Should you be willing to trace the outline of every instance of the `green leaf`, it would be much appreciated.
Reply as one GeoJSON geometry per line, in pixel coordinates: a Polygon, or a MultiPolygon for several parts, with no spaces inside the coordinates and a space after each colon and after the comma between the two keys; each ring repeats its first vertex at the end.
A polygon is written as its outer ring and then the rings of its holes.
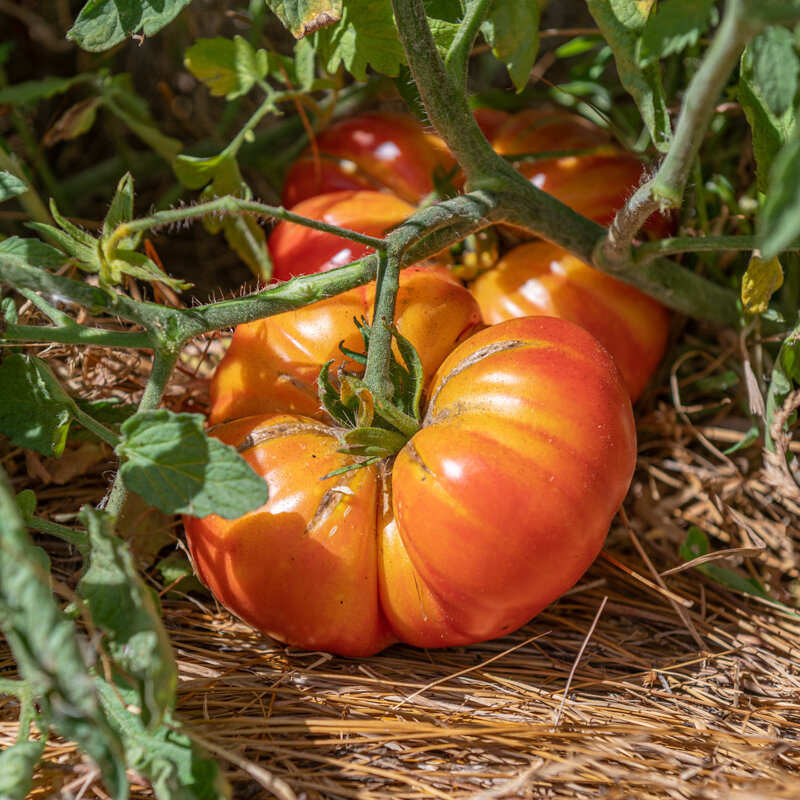
{"type": "Polygon", "coordinates": [[[319,31],[315,35],[316,48],[328,72],[333,73],[342,65],[358,80],[366,80],[368,64],[377,71],[391,77],[397,76],[401,66],[405,65],[405,55],[398,37],[391,6],[390,0],[345,0],[341,21],[337,24],[319,31]]]}
{"type": "Polygon", "coordinates": [[[315,49],[310,38],[303,38],[296,42],[294,48],[294,70],[296,81],[296,87],[304,91],[309,91],[314,83],[316,75],[316,54],[315,49]]]}
{"type": "MultiPolygon", "coordinates": [[[[738,592],[771,601],[770,597],[760,582],[753,578],[743,576],[739,573],[721,566],[715,563],[704,563],[695,565],[694,569],[721,585],[738,592]]],[[[680,549],[680,556],[687,562],[706,555],[711,551],[708,539],[705,533],[697,527],[691,526],[687,534],[687,539],[680,549]]]]}
{"type": "Polygon", "coordinates": [[[140,716],[130,713],[126,707],[137,703],[136,693],[119,680],[114,686],[98,678],[96,684],[103,707],[122,738],[129,767],[152,783],[153,794],[160,800],[229,800],[232,791],[216,761],[210,758],[184,733],[180,724],[169,711],[165,715],[164,724],[153,730],[148,730],[140,716]]]}
{"type": "Polygon", "coordinates": [[[159,562],[156,567],[160,574],[165,587],[173,587],[167,592],[166,597],[173,597],[181,593],[192,592],[200,592],[209,596],[209,592],[196,577],[193,569],[188,559],[182,552],[175,550],[159,562]]]}
{"type": "Polygon", "coordinates": [[[761,249],[762,258],[769,260],[783,250],[792,248],[800,235],[800,136],[793,139],[782,148],[773,162],[769,177],[770,189],[758,220],[758,232],[762,238],[761,249]]]}
{"type": "Polygon", "coordinates": [[[161,724],[165,713],[175,705],[178,676],[174,653],[161,621],[159,608],[152,589],[145,585],[137,571],[126,542],[115,535],[111,516],[85,505],[78,517],[90,535],[88,561],[77,588],[78,593],[86,600],[93,622],[103,633],[102,646],[124,675],[135,683],[137,699],[145,726],[152,729],[161,724]]]}
{"type": "Polygon", "coordinates": [[[33,787],[33,772],[44,751],[45,739],[37,741],[21,741],[0,751],[0,800],[25,800],[33,787]]]}
{"type": "Polygon", "coordinates": [[[89,0],[79,14],[73,27],[68,31],[67,36],[85,50],[93,52],[100,52],[108,49],[134,35],[141,34],[146,37],[152,36],[171,21],[191,0],[89,0]]]}
{"type": "MultiPolygon", "coordinates": [[[[103,224],[101,240],[105,241],[119,225],[129,222],[133,219],[133,208],[134,188],[133,179],[129,171],[119,181],[113,198],[103,224]]],[[[135,248],[138,244],[139,236],[122,239],[120,243],[120,247],[135,248]]]]}
{"type": "Polygon", "coordinates": [[[37,504],[37,499],[35,493],[31,490],[23,490],[16,495],[15,500],[20,513],[27,524],[34,516],[37,504]]]}
{"type": "Polygon", "coordinates": [[[342,0],[267,0],[267,5],[296,39],[300,39],[323,27],[336,23],[342,18],[342,0]]]}
{"type": "MultiPolygon", "coordinates": [[[[16,302],[12,296],[1,298],[0,301],[0,320],[5,323],[11,325],[18,323],[18,315],[16,302]]],[[[0,325],[0,329],[2,329],[2,325],[0,325]]]]}
{"type": "Polygon", "coordinates": [[[507,66],[511,79],[518,93],[526,87],[539,49],[539,0],[492,0],[491,4],[481,30],[496,57],[507,66]]]}
{"type": "Polygon", "coordinates": [[[771,109],[765,90],[756,71],[753,42],[745,50],[741,59],[738,98],[752,132],[753,140],[753,149],[756,162],[756,174],[759,190],[765,193],[769,190],[769,174],[776,156],[781,149],[792,137],[796,124],[796,116],[793,109],[789,108],[777,117],[771,109]]]}
{"type": "Polygon", "coordinates": [[[671,137],[671,127],[663,89],[659,65],[655,63],[640,65],[640,48],[650,11],[655,0],[586,0],[589,10],[613,52],[620,79],[625,88],[633,98],[650,132],[652,141],[658,150],[666,152],[671,137]]]}
{"type": "Polygon", "coordinates": [[[212,95],[232,100],[249,92],[255,83],[265,78],[268,72],[267,63],[268,59],[266,50],[256,51],[248,41],[239,35],[233,38],[219,37],[211,39],[201,39],[186,50],[184,61],[186,68],[209,89],[212,95]]]}
{"type": "Polygon", "coordinates": [[[43,719],[61,735],[76,742],[100,768],[105,785],[116,800],[126,799],[128,786],[120,737],[112,728],[98,701],[97,693],[76,631],[53,600],[50,584],[49,563],[45,552],[31,543],[18,510],[5,473],[0,470],[0,626],[17,663],[21,677],[29,683],[43,719]]]}
{"type": "Polygon", "coordinates": [[[200,189],[212,181],[218,170],[222,169],[224,161],[236,161],[231,156],[222,153],[208,158],[201,158],[184,155],[177,156],[172,162],[172,166],[178,180],[186,187],[192,189],[200,189]]]}
{"type": "Polygon", "coordinates": [[[794,36],[788,29],[778,26],[768,28],[751,42],[748,48],[752,60],[753,76],[755,82],[759,87],[768,109],[777,119],[793,106],[798,87],[798,76],[800,72],[800,60],[795,49],[794,36]]]}
{"type": "Polygon", "coordinates": [[[43,269],[58,267],[67,260],[67,256],[59,250],[37,239],[13,236],[0,242],[0,254],[17,258],[33,266],[43,269]]]}
{"type": "Polygon", "coordinates": [[[29,81],[20,83],[0,89],[0,104],[9,104],[17,107],[33,105],[41,101],[66,92],[76,84],[94,79],[94,74],[86,73],[69,78],[53,77],[48,77],[41,80],[29,81]]]}
{"type": "Polygon", "coordinates": [[[14,445],[34,450],[48,456],[60,456],[63,452],[74,405],[72,399],[65,393],[47,364],[41,359],[16,353],[5,356],[0,366],[0,432],[8,437],[14,445]]]}
{"type": "Polygon", "coordinates": [[[671,2],[661,2],[657,7],[656,12],[649,15],[642,41],[642,63],[649,63],[680,52],[697,43],[699,39],[708,29],[711,24],[717,24],[718,14],[715,7],[715,0],[671,0],[671,2]]]}
{"type": "Polygon", "coordinates": [[[197,414],[175,414],[166,410],[138,413],[121,426],[123,440],[116,450],[123,461],[119,471],[127,487],[161,510],[170,513],[183,513],[201,517],[216,514],[225,518],[235,518],[264,504],[267,499],[267,485],[234,449],[213,438],[207,437],[203,429],[204,418],[197,414]]]}
{"type": "Polygon", "coordinates": [[[29,188],[26,183],[14,175],[6,171],[0,172],[0,203],[13,197],[27,192],[29,188]]]}

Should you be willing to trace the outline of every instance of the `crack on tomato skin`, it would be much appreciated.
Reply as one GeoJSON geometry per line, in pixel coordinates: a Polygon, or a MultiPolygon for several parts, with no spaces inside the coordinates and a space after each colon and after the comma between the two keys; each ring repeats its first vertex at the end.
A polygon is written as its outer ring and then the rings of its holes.
{"type": "Polygon", "coordinates": [[[432,477],[436,477],[434,473],[423,460],[416,447],[412,439],[406,444],[405,449],[407,449],[409,458],[412,462],[419,466],[420,469],[432,477]]]}
{"type": "Polygon", "coordinates": [[[241,454],[270,440],[284,436],[299,435],[305,433],[313,433],[328,436],[332,438],[338,438],[336,429],[309,419],[307,421],[299,419],[295,422],[282,423],[252,432],[246,436],[244,440],[236,449],[241,454]]]}
{"type": "Polygon", "coordinates": [[[439,394],[450,380],[487,357],[499,352],[517,349],[528,346],[536,346],[535,342],[520,340],[505,340],[487,345],[477,350],[459,362],[437,385],[433,394],[429,397],[426,414],[422,424],[423,428],[432,423],[432,411],[439,394]]]}
{"type": "MultiPolygon", "coordinates": [[[[304,534],[309,534],[322,527],[330,517],[341,502],[347,502],[347,497],[352,497],[356,494],[349,485],[351,476],[345,473],[340,478],[336,485],[328,488],[323,494],[316,509],[314,514],[306,526],[304,534]]],[[[331,535],[335,532],[335,528],[331,531],[331,535]]]]}

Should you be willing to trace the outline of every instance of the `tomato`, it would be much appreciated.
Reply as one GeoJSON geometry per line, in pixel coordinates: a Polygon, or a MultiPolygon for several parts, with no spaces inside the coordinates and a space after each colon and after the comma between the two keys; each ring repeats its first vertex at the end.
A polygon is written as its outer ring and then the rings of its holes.
{"type": "MultiPolygon", "coordinates": [[[[343,355],[339,344],[356,351],[363,350],[363,342],[353,318],[371,320],[375,294],[375,282],[366,285],[297,310],[237,326],[230,347],[212,378],[210,422],[215,424],[224,420],[257,413],[286,412],[311,416],[323,416],[317,393],[316,383],[321,365],[334,359],[334,370],[343,365],[353,371],[357,366],[343,355]]],[[[427,385],[438,367],[454,346],[483,325],[477,302],[467,289],[442,268],[415,266],[402,270],[396,304],[395,322],[399,332],[415,345],[423,366],[423,384],[427,385]]]]}
{"type": "MultiPolygon", "coordinates": [[[[613,144],[608,133],[578,115],[562,111],[527,109],[508,118],[504,125],[494,126],[495,133],[491,141],[496,152],[508,157],[525,154],[545,154],[550,151],[591,151],[559,157],[517,161],[515,165],[534,185],[557,198],[577,212],[606,226],[611,223],[617,210],[623,206],[645,175],[645,167],[639,159],[623,151],[613,144]]],[[[645,230],[655,238],[669,235],[672,225],[671,218],[656,214],[648,221],[645,230]]]]}
{"type": "Polygon", "coordinates": [[[613,356],[619,366],[634,400],[641,394],[661,360],[667,341],[669,329],[669,314],[661,304],[639,291],[585,264],[558,246],[537,240],[521,245],[506,253],[491,270],[481,274],[469,287],[479,304],[485,321],[490,325],[514,317],[533,315],[552,315],[576,323],[597,337],[613,356]]]}
{"type": "Polygon", "coordinates": [[[610,355],[590,334],[569,322],[548,317],[514,319],[479,332],[458,346],[445,360],[433,380],[423,426],[393,459],[330,477],[331,471],[354,464],[354,458],[339,451],[339,430],[307,418],[285,415],[255,415],[216,428],[215,436],[236,447],[270,487],[266,505],[235,520],[185,518],[187,538],[198,573],[223,605],[258,629],[290,645],[352,656],[368,656],[398,639],[420,647],[464,645],[500,636],[516,629],[573,585],[596,557],[629,484],[636,456],[635,429],[627,389],[610,355]]]}
{"type": "Polygon", "coordinates": [[[447,176],[456,167],[455,161],[439,136],[425,131],[417,119],[407,114],[385,112],[372,112],[337,122],[317,136],[316,143],[320,156],[318,161],[309,147],[290,168],[286,177],[282,201],[285,206],[291,207],[303,200],[319,194],[348,189],[385,190],[410,203],[416,204],[434,190],[434,176],[447,176]]]}
{"type": "MultiPolygon", "coordinates": [[[[346,264],[371,252],[371,247],[294,223],[281,221],[268,238],[268,247],[273,264],[273,278],[282,281],[298,275],[322,272],[346,264]]],[[[346,190],[316,196],[303,201],[291,210],[298,214],[381,239],[388,231],[403,221],[415,211],[414,207],[402,200],[389,194],[370,191],[357,191],[346,190]]]]}

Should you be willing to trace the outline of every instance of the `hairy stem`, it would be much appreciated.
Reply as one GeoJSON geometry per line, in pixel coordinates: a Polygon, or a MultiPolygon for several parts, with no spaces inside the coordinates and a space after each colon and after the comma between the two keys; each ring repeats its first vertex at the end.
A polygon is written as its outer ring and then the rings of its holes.
{"type": "Polygon", "coordinates": [[[392,350],[392,331],[397,293],[399,288],[400,258],[396,253],[388,256],[381,255],[378,269],[375,302],[364,379],[364,381],[375,397],[391,401],[393,386],[390,375],[390,366],[392,350]]]}
{"type": "Polygon", "coordinates": [[[681,237],[670,238],[643,243],[634,247],[632,253],[632,263],[637,264],[642,264],[664,256],[690,252],[749,251],[757,248],[759,241],[757,236],[737,236],[681,237]]]}
{"type": "Polygon", "coordinates": [[[467,0],[464,17],[461,22],[445,59],[446,68],[455,84],[463,89],[466,85],[468,62],[471,51],[492,0],[467,0]]]}

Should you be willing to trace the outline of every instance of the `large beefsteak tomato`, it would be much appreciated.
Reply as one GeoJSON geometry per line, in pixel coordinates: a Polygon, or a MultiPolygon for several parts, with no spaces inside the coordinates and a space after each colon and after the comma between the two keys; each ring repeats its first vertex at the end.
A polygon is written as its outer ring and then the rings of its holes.
{"type": "Polygon", "coordinates": [[[515,319],[481,331],[453,350],[434,378],[424,423],[393,460],[330,476],[332,471],[353,465],[353,457],[340,452],[339,431],[307,418],[283,415],[246,417],[215,429],[215,436],[237,447],[270,488],[267,504],[237,520],[185,518],[186,532],[197,571],[222,604],[253,626],[291,645],[352,656],[372,655],[397,639],[422,647],[464,645],[500,636],[519,627],[574,584],[598,554],[611,521],[627,491],[635,460],[635,430],[628,392],[610,355],[591,335],[571,323],[546,316],[515,319]]]}
{"type": "Polygon", "coordinates": [[[594,335],[613,355],[625,379],[633,399],[638,399],[659,364],[668,338],[670,316],[662,305],[637,290],[587,265],[558,246],[542,241],[521,244],[506,253],[492,269],[479,275],[470,288],[479,305],[485,322],[492,324],[515,317],[534,315],[552,315],[576,323],[594,335]]]}
{"type": "MultiPolygon", "coordinates": [[[[296,310],[237,326],[230,346],[212,378],[210,422],[216,424],[225,420],[253,414],[286,412],[311,416],[323,416],[316,385],[321,365],[333,360],[335,370],[341,365],[352,371],[357,366],[343,355],[341,346],[357,352],[363,349],[363,342],[354,320],[364,318],[371,323],[375,294],[375,282],[296,310]]],[[[417,265],[403,270],[396,302],[395,323],[399,333],[413,344],[422,362],[423,385],[427,386],[438,367],[455,346],[483,325],[477,302],[470,292],[444,269],[417,265]]]]}

